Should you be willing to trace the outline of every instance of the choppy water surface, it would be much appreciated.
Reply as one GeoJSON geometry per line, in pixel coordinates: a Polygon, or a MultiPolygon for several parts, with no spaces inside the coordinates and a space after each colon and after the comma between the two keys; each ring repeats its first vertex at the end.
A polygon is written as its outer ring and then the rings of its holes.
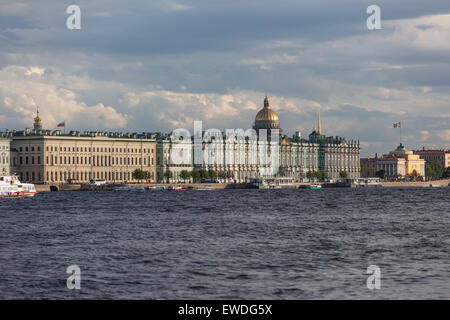
{"type": "Polygon", "coordinates": [[[31,199],[0,199],[0,298],[63,299],[79,298],[178,299],[215,299],[226,298],[267,299],[380,298],[450,298],[450,213],[449,204],[450,188],[384,189],[270,190],[254,190],[119,192],[76,192],[42,193],[31,199]],[[366,269],[370,264],[381,267],[381,290],[369,290],[366,286],[366,269]],[[81,290],[68,290],[66,268],[73,263],[81,267],[81,290]]]}

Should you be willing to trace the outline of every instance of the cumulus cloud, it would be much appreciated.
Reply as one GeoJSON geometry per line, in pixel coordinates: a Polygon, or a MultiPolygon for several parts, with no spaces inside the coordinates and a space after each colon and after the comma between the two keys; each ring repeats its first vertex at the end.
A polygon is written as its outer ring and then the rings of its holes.
{"type": "Polygon", "coordinates": [[[39,109],[43,119],[43,123],[44,127],[51,129],[55,128],[56,124],[63,120],[67,121],[71,128],[97,128],[101,129],[112,128],[124,128],[127,124],[127,116],[118,112],[112,106],[105,106],[101,103],[94,105],[89,105],[79,100],[75,92],[63,86],[61,82],[54,82],[51,77],[45,75],[46,69],[36,66],[27,67],[21,66],[9,66],[0,70],[0,107],[3,117],[0,121],[2,127],[16,128],[21,127],[30,127],[37,108],[39,109]]]}

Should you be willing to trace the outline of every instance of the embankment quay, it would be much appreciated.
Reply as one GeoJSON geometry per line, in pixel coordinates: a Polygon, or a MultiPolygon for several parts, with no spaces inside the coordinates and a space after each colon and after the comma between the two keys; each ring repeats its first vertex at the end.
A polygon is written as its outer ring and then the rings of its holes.
{"type": "MultiPolygon", "coordinates": [[[[245,183],[177,183],[164,184],[144,183],[142,184],[127,184],[99,186],[90,186],[79,184],[65,184],[55,185],[58,191],[104,191],[113,190],[114,187],[145,187],[149,186],[180,187],[186,188],[189,187],[208,186],[214,189],[244,189],[246,185],[245,183]]],[[[450,185],[450,179],[443,179],[441,180],[437,180],[421,182],[381,182],[382,187],[406,188],[415,187],[445,187],[450,185]]],[[[50,185],[36,185],[36,190],[39,192],[47,192],[51,191],[50,185]]],[[[296,183],[294,187],[298,187],[302,185],[309,185],[309,183],[296,183]]]]}

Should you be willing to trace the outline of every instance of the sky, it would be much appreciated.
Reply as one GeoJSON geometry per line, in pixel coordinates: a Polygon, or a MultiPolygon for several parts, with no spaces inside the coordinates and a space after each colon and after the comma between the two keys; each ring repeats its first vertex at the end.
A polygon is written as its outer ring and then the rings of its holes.
{"type": "Polygon", "coordinates": [[[317,112],[321,110],[323,134],[361,140],[361,156],[387,153],[399,144],[399,130],[392,127],[394,122],[401,122],[404,143],[408,149],[427,148],[450,148],[450,0],[434,0],[426,3],[421,0],[393,1],[337,0],[186,0],[142,1],[82,0],[1,0],[0,5],[0,131],[30,128],[38,105],[46,129],[54,129],[59,122],[66,120],[66,130],[91,130],[137,132],[169,132],[177,128],[186,128],[193,133],[193,121],[202,120],[204,129],[250,128],[266,94],[273,109],[278,113],[283,131],[290,136],[299,131],[306,138],[316,124],[317,112]],[[368,6],[376,4],[381,8],[381,30],[369,30],[366,25],[368,6]],[[77,4],[81,10],[81,29],[68,30],[66,8],[77,4]]]}

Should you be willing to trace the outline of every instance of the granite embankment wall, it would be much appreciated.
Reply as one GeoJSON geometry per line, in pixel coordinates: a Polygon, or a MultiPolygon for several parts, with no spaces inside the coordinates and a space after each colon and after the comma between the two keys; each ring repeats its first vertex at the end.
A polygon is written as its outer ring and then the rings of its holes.
{"type": "Polygon", "coordinates": [[[422,182],[382,182],[382,186],[385,187],[430,187],[430,185],[438,187],[441,187],[448,186],[450,182],[450,179],[443,179],[441,180],[437,180],[422,182]]]}
{"type": "MultiPolygon", "coordinates": [[[[450,182],[450,179],[442,179],[444,180],[439,180],[423,182],[382,182],[382,187],[429,187],[432,185],[437,187],[441,187],[448,186],[450,182]]],[[[245,187],[245,184],[238,184],[216,183],[209,184],[160,184],[167,187],[170,186],[180,186],[184,187],[193,186],[209,186],[215,189],[241,189],[245,187]]],[[[76,191],[81,189],[81,184],[64,184],[57,186],[59,191],[76,191]]],[[[50,185],[36,185],[37,192],[46,192],[50,191],[50,185]]],[[[159,185],[157,184],[128,184],[122,186],[127,186],[131,187],[142,186],[159,185]]],[[[296,184],[297,186],[301,184],[296,184]]]]}
{"type": "MultiPolygon", "coordinates": [[[[155,184],[147,183],[145,184],[124,184],[119,187],[136,187],[145,186],[143,187],[150,186],[162,186],[166,187],[173,186],[179,186],[187,188],[189,186],[209,186],[215,189],[241,189],[245,187],[245,184],[241,183],[236,184],[218,183],[196,184],[182,184],[184,183],[178,184],[155,184]]],[[[63,184],[61,185],[55,185],[59,191],[77,191],[82,189],[82,184],[63,184]]],[[[50,192],[50,185],[36,185],[36,190],[39,192],[50,192]]],[[[100,187],[96,189],[103,189],[100,187]]],[[[95,187],[92,188],[95,189],[95,187]]]]}

